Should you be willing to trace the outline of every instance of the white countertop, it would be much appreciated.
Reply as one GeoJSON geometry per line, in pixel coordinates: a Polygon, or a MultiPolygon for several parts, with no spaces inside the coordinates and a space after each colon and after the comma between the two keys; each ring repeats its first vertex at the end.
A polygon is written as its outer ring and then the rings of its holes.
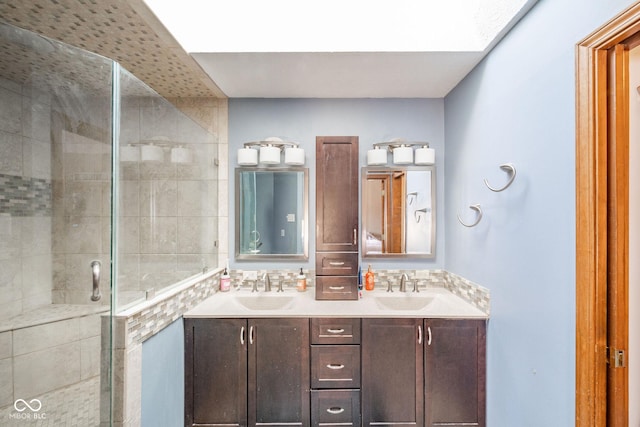
{"type": "Polygon", "coordinates": [[[315,288],[310,288],[305,292],[298,292],[293,289],[288,289],[283,292],[278,292],[274,289],[270,292],[261,291],[252,293],[249,289],[232,290],[228,292],[217,292],[183,315],[189,318],[224,318],[307,317],[383,317],[396,318],[400,317],[423,318],[488,318],[488,315],[456,295],[443,288],[430,288],[417,293],[396,291],[389,293],[384,290],[363,291],[363,299],[351,301],[315,300],[315,288]]]}

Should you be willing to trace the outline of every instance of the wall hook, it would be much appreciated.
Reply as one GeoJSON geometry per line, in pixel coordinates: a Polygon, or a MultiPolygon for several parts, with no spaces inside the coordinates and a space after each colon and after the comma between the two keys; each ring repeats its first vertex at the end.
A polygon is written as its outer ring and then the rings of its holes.
{"type": "Polygon", "coordinates": [[[427,208],[421,208],[423,209],[418,209],[414,211],[414,215],[416,222],[416,223],[420,223],[420,221],[422,217],[423,216],[419,214],[421,213],[426,215],[426,214],[428,210],[427,208]]]}
{"type": "Polygon", "coordinates": [[[464,226],[469,228],[475,226],[481,221],[483,214],[481,207],[479,204],[473,204],[475,205],[470,205],[469,208],[476,211],[477,215],[476,220],[472,224],[468,224],[464,223],[459,214],[457,214],[458,221],[464,226]]]}
{"type": "Polygon", "coordinates": [[[491,186],[486,178],[484,180],[485,185],[492,191],[496,192],[500,192],[506,190],[513,182],[516,176],[516,169],[512,163],[507,163],[500,165],[500,168],[510,175],[508,182],[501,188],[495,188],[491,186]]]}

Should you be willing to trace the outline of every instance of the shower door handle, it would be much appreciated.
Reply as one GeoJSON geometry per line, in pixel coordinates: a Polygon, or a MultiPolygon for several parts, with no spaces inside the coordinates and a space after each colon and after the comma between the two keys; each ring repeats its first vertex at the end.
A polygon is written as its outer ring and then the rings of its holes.
{"type": "Polygon", "coordinates": [[[91,299],[92,301],[96,301],[100,300],[101,296],[99,287],[100,283],[100,278],[101,262],[96,260],[91,262],[91,266],[93,281],[92,279],[93,285],[91,299]]]}

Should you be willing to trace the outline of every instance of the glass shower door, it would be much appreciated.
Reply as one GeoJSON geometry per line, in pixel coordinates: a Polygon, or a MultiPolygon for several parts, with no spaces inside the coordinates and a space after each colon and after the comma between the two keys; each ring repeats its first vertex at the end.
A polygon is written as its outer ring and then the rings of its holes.
{"type": "Polygon", "coordinates": [[[75,425],[98,426],[101,418],[108,423],[110,419],[110,386],[111,252],[113,233],[112,220],[112,64],[110,60],[0,22],[0,187],[0,323],[0,425],[75,425]]]}

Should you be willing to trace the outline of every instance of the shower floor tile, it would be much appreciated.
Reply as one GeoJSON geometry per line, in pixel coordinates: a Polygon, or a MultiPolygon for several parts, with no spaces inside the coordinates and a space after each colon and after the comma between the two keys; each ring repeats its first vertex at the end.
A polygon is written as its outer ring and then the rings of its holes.
{"type": "Polygon", "coordinates": [[[0,410],[0,425],[10,427],[30,426],[45,427],[71,427],[80,426],[84,427],[99,426],[100,378],[95,378],[84,381],[65,388],[50,392],[38,397],[41,407],[36,411],[38,403],[29,399],[25,399],[34,410],[29,409],[21,402],[16,402],[17,409],[12,405],[0,410]]]}

